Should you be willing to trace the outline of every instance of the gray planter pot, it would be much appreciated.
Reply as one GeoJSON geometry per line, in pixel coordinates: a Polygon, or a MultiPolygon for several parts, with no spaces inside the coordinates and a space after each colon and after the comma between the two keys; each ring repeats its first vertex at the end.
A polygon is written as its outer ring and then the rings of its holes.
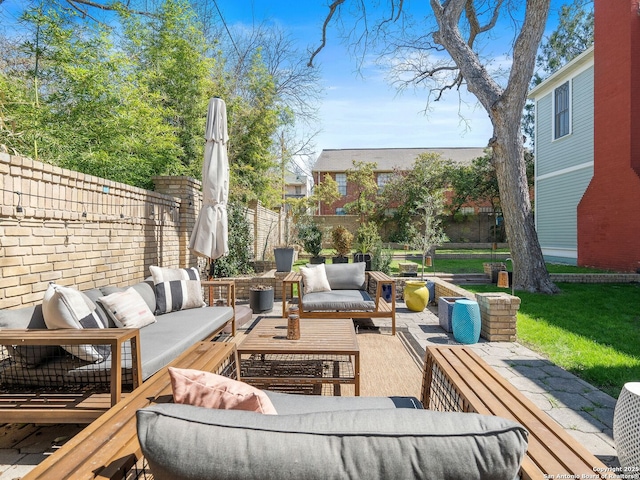
{"type": "Polygon", "coordinates": [[[344,263],[349,263],[349,258],[345,256],[336,256],[332,257],[332,262],[333,264],[344,263]]]}
{"type": "Polygon", "coordinates": [[[282,248],[274,248],[274,252],[276,264],[276,270],[279,272],[290,272],[292,269],[294,261],[294,249],[291,247],[284,247],[282,248]]]}
{"type": "Polygon", "coordinates": [[[274,292],[273,288],[269,288],[262,290],[254,289],[250,289],[249,294],[249,301],[251,310],[255,313],[260,313],[270,311],[273,309],[274,297],[274,292]]]}
{"type": "Polygon", "coordinates": [[[446,332],[450,333],[453,331],[452,324],[452,320],[453,308],[456,300],[464,299],[467,297],[439,297],[438,302],[438,314],[439,324],[446,332]]]}
{"type": "Polygon", "coordinates": [[[371,271],[371,261],[372,257],[371,254],[367,253],[357,253],[353,254],[353,259],[354,263],[361,262],[365,262],[366,265],[365,270],[367,271],[371,271]]]}

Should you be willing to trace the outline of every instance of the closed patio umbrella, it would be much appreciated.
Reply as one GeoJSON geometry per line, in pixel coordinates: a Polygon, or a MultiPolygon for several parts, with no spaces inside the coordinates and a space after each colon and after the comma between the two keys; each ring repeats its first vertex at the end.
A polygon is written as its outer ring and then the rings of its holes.
{"type": "Polygon", "coordinates": [[[227,205],[229,185],[229,165],[227,153],[227,143],[228,139],[226,109],[225,102],[219,98],[212,98],[209,103],[205,132],[205,146],[202,172],[203,204],[190,239],[189,249],[195,254],[208,257],[214,260],[228,253],[228,236],[227,205]]]}

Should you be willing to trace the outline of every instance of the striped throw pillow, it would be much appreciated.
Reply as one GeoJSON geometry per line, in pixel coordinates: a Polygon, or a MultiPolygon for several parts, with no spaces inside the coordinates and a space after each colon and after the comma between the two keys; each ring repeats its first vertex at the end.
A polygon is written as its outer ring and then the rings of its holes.
{"type": "Polygon", "coordinates": [[[171,269],[154,266],[150,266],[150,271],[154,282],[156,297],[156,315],[193,308],[205,307],[199,274],[196,268],[171,269]]]}
{"type": "MultiPolygon", "coordinates": [[[[44,321],[49,329],[66,329],[109,328],[96,312],[96,305],[84,294],[76,289],[51,283],[45,293],[42,306],[44,321]]],[[[71,354],[83,360],[95,363],[105,361],[109,356],[111,348],[107,345],[63,345],[62,347],[71,354]]]]}

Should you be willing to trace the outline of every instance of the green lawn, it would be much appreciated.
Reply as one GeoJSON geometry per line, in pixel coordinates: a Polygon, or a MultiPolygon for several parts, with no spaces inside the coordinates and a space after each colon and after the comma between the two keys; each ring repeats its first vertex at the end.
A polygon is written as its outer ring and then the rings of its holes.
{"type": "MultiPolygon", "coordinates": [[[[522,300],[518,318],[518,338],[521,343],[542,354],[553,362],[613,396],[617,397],[624,383],[640,380],[640,284],[584,284],[558,283],[561,293],[557,295],[534,294],[523,292],[515,292],[522,300]]],[[[499,289],[493,285],[465,286],[473,292],[495,291],[499,289]]]]}
{"type": "MultiPolygon", "coordinates": [[[[555,295],[534,294],[515,291],[522,301],[518,317],[518,340],[523,344],[542,354],[556,364],[577,375],[589,383],[617,398],[624,382],[640,381],[640,284],[588,284],[558,283],[562,293],[555,295]]],[[[436,259],[431,267],[425,268],[425,274],[436,272],[459,273],[482,273],[486,259],[436,259]]],[[[601,270],[566,265],[546,264],[550,273],[601,273],[601,270]]],[[[511,291],[498,288],[494,285],[464,286],[472,292],[498,291],[511,291]]],[[[395,260],[391,264],[391,274],[397,274],[399,261],[395,260]]],[[[295,265],[302,265],[307,262],[302,260],[295,265]]],[[[511,263],[506,262],[510,271],[511,263]]]]}
{"type": "MultiPolygon", "coordinates": [[[[434,272],[457,273],[484,273],[483,264],[491,261],[487,259],[439,259],[436,257],[433,261],[431,267],[425,267],[425,274],[434,272]]],[[[567,265],[551,264],[547,263],[547,268],[550,273],[606,273],[605,271],[591,268],[567,265]]],[[[391,264],[391,274],[398,274],[398,260],[393,260],[391,264]]],[[[512,269],[511,262],[504,262],[508,270],[512,269]]],[[[421,269],[422,261],[411,260],[419,265],[419,272],[421,269]]]]}

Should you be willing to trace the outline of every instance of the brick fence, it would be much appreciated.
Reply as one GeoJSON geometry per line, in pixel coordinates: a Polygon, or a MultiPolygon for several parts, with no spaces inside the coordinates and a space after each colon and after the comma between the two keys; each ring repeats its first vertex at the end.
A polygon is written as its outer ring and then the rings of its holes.
{"type": "MultiPolygon", "coordinates": [[[[129,285],[149,276],[149,266],[179,267],[204,265],[205,260],[195,256],[187,249],[190,235],[201,207],[201,182],[187,177],[154,177],[155,191],[150,191],[57,167],[22,157],[0,153],[0,308],[10,308],[39,303],[50,281],[75,286],[82,290],[109,285],[129,285]]],[[[246,212],[255,239],[254,256],[261,259],[263,252],[272,253],[272,245],[280,242],[279,214],[256,204],[246,212]]]]}

